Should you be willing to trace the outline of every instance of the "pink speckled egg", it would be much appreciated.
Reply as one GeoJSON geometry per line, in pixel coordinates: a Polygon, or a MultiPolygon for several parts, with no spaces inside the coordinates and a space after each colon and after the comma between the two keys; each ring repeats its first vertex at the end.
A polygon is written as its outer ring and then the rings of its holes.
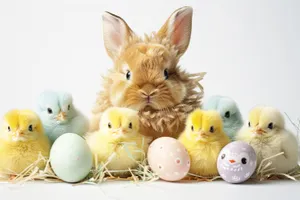
{"type": "Polygon", "coordinates": [[[178,181],[185,177],[189,171],[190,167],[190,158],[186,149],[180,142],[173,138],[167,137],[161,137],[152,142],[149,147],[148,154],[148,159],[149,165],[154,172],[162,179],[168,181],[178,181]]]}

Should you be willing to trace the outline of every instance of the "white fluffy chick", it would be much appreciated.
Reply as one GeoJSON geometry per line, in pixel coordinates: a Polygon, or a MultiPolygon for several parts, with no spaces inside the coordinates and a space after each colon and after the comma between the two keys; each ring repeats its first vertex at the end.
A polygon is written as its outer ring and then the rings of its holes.
{"type": "Polygon", "coordinates": [[[249,121],[239,132],[236,138],[238,140],[244,141],[248,143],[255,149],[257,156],[257,162],[259,167],[262,160],[270,157],[279,153],[284,152],[284,154],[276,157],[272,160],[272,167],[274,167],[277,172],[281,173],[285,173],[290,171],[296,167],[298,162],[298,145],[296,137],[292,133],[285,129],[284,117],[282,115],[277,109],[270,107],[256,107],[250,111],[249,116],[249,121]]]}

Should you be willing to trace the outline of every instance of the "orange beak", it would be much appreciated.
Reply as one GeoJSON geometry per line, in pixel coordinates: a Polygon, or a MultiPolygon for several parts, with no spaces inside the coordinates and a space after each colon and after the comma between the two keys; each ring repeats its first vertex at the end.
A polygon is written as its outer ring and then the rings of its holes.
{"type": "Polygon", "coordinates": [[[18,130],[15,132],[15,136],[18,137],[22,136],[24,133],[22,131],[18,130]]]}
{"type": "Polygon", "coordinates": [[[233,160],[229,160],[230,163],[235,163],[237,161],[233,160]]]}
{"type": "Polygon", "coordinates": [[[116,134],[121,135],[126,134],[126,130],[120,129],[122,128],[119,128],[112,131],[115,135],[116,134]]]}
{"type": "Polygon", "coordinates": [[[202,137],[207,137],[208,136],[204,131],[200,131],[199,135],[202,137]]]}
{"type": "Polygon", "coordinates": [[[60,112],[57,116],[57,120],[61,121],[65,121],[66,119],[66,113],[64,112],[60,112]]]}
{"type": "Polygon", "coordinates": [[[254,132],[255,133],[259,135],[262,135],[263,134],[267,132],[262,129],[257,127],[254,132]]]}

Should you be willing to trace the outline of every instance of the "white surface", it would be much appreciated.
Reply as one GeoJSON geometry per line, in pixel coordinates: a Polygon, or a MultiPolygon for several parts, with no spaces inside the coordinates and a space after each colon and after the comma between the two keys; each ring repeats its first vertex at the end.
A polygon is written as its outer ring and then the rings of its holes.
{"type": "MultiPolygon", "coordinates": [[[[12,108],[34,108],[36,96],[45,88],[62,89],[72,92],[76,103],[83,112],[88,114],[95,99],[96,93],[100,88],[100,75],[113,65],[103,48],[101,15],[105,9],[123,17],[135,32],[140,34],[158,30],[168,17],[175,9],[185,5],[190,5],[194,8],[193,29],[191,43],[189,49],[181,60],[181,66],[191,72],[208,71],[203,83],[207,95],[220,94],[231,96],[239,103],[242,112],[245,116],[249,109],[258,104],[268,104],[288,113],[294,121],[299,117],[300,53],[300,22],[299,17],[300,1],[294,0],[253,0],[249,1],[231,0],[206,1],[202,0],[184,1],[175,0],[171,1],[153,0],[144,1],[136,0],[132,1],[70,0],[57,0],[47,1],[35,0],[29,1],[17,0],[0,0],[0,90],[1,94],[0,115],[12,108]]],[[[113,184],[109,183],[98,188],[90,187],[80,187],[44,185],[30,185],[17,189],[10,189],[8,185],[1,186],[1,193],[13,197],[33,196],[39,194],[46,198],[55,195],[59,197],[60,193],[75,197],[91,197],[91,199],[105,199],[101,189],[113,197],[126,197],[126,199],[142,199],[140,194],[144,194],[145,199],[152,199],[158,197],[185,198],[191,197],[203,199],[203,195],[234,199],[249,198],[250,194],[278,199],[283,199],[293,194],[297,195],[296,188],[299,192],[299,185],[288,183],[248,185],[229,185],[221,183],[184,185],[164,183],[139,186],[113,184]]]]}
{"type": "Polygon", "coordinates": [[[287,199],[290,200],[299,199],[299,191],[300,183],[283,181],[279,182],[274,181],[270,182],[251,184],[234,185],[219,181],[210,183],[206,182],[193,183],[193,184],[159,182],[151,183],[140,183],[136,184],[129,182],[109,182],[96,186],[92,185],[76,186],[65,184],[26,184],[22,186],[16,185],[0,185],[0,192],[3,199],[8,200],[20,199],[20,197],[30,197],[30,200],[76,199],[107,200],[168,200],[207,199],[254,200],[266,199],[279,200],[287,199]]]}

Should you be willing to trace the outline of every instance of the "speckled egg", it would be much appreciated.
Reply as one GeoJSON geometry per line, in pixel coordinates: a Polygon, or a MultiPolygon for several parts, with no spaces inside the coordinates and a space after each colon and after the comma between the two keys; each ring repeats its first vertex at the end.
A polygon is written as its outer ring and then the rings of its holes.
{"type": "Polygon", "coordinates": [[[61,179],[66,182],[78,182],[84,179],[89,173],[92,167],[93,162],[93,158],[92,153],[84,138],[76,134],[72,133],[66,133],[59,137],[54,143],[51,149],[50,156],[50,160],[51,166],[55,174],[61,179]]]}
{"type": "Polygon", "coordinates": [[[168,181],[178,181],[185,177],[189,171],[190,167],[190,159],[187,151],[183,145],[180,142],[173,138],[167,137],[161,137],[152,142],[149,147],[148,154],[148,159],[149,165],[154,172],[162,179],[168,181]]]}
{"type": "Polygon", "coordinates": [[[257,161],[256,160],[256,154],[254,150],[251,146],[244,142],[240,141],[237,141],[230,143],[223,148],[220,153],[218,157],[217,165],[219,174],[226,182],[233,183],[241,183],[247,180],[251,177],[255,170],[257,161]]]}

